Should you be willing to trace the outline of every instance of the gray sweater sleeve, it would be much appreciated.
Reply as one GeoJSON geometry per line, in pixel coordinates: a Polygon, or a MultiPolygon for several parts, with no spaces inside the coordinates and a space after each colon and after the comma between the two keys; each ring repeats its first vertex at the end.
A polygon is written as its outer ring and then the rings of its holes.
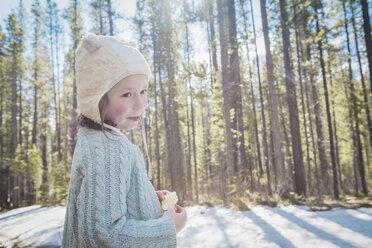
{"type": "Polygon", "coordinates": [[[138,159],[138,153],[133,152],[132,148],[129,144],[121,149],[116,145],[101,136],[95,136],[88,137],[81,137],[82,141],[77,152],[81,152],[81,161],[82,165],[81,172],[82,178],[80,191],[76,199],[76,211],[78,227],[79,247],[176,247],[176,231],[173,221],[169,216],[165,216],[155,219],[143,220],[131,219],[128,214],[128,201],[132,201],[128,197],[128,193],[131,189],[130,177],[133,164],[133,159],[138,159]]]}

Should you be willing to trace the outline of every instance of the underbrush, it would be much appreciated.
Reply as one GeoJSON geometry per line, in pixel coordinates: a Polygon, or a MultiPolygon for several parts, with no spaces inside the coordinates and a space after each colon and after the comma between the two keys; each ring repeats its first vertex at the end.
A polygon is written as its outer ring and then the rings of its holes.
{"type": "MultiPolygon", "coordinates": [[[[359,197],[351,195],[340,195],[339,199],[335,199],[332,195],[323,195],[322,197],[312,196],[302,196],[290,191],[286,197],[281,197],[277,194],[273,195],[258,193],[252,193],[246,190],[243,194],[239,195],[233,190],[228,193],[225,200],[214,197],[203,196],[199,196],[199,205],[206,205],[207,207],[211,207],[222,204],[236,211],[248,211],[256,206],[261,205],[272,207],[295,205],[309,206],[311,211],[325,211],[334,208],[346,208],[355,209],[363,207],[372,208],[372,196],[359,196],[359,197]]],[[[183,206],[190,206],[198,204],[194,201],[186,201],[183,206]]]]}

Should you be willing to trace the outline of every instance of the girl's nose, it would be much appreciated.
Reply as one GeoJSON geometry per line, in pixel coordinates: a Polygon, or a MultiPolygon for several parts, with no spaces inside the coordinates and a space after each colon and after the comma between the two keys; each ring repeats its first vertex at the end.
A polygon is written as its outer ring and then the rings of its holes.
{"type": "Polygon", "coordinates": [[[140,95],[136,95],[135,99],[134,108],[137,109],[143,109],[147,103],[145,98],[144,97],[140,95]]]}

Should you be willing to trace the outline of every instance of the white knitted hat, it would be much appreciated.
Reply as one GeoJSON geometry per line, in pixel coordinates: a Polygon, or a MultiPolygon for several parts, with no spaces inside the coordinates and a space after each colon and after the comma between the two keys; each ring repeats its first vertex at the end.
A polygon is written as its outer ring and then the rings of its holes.
{"type": "Polygon", "coordinates": [[[143,55],[131,44],[120,39],[110,36],[105,36],[92,34],[86,34],[82,39],[76,51],[75,67],[76,71],[77,100],[78,109],[81,114],[100,124],[99,102],[103,95],[109,91],[113,86],[121,80],[130,75],[139,74],[144,74],[150,79],[151,73],[150,68],[143,55]]]}

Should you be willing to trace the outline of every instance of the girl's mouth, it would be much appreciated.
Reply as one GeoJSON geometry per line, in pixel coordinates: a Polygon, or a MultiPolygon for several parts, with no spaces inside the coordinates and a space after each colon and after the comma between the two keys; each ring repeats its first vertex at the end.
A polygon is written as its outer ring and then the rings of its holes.
{"type": "Polygon", "coordinates": [[[133,121],[137,121],[140,120],[141,117],[139,116],[137,117],[129,117],[127,118],[133,121]]]}

